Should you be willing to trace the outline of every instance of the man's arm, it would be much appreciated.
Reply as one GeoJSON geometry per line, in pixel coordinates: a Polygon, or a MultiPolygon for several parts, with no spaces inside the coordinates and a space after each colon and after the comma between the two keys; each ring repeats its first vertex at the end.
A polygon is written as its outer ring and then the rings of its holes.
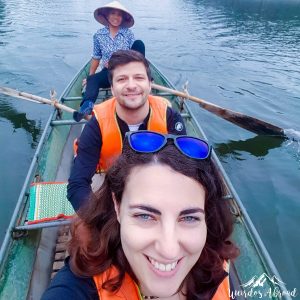
{"type": "Polygon", "coordinates": [[[94,116],[86,125],[79,139],[78,152],[73,165],[70,176],[67,191],[67,196],[73,207],[76,211],[81,207],[84,202],[88,200],[92,191],[91,188],[92,177],[94,176],[99,159],[102,143],[101,132],[97,121],[94,116]]]}
{"type": "Polygon", "coordinates": [[[73,274],[69,266],[69,258],[67,258],[65,262],[65,266],[55,275],[46,291],[44,293],[41,299],[46,300],[60,299],[69,300],[79,299],[84,300],[99,299],[96,286],[92,278],[82,277],[77,276],[73,274]]]}
{"type": "Polygon", "coordinates": [[[186,130],[184,122],[180,114],[180,113],[169,107],[167,109],[167,127],[168,131],[170,134],[181,135],[186,135],[186,130]]]}

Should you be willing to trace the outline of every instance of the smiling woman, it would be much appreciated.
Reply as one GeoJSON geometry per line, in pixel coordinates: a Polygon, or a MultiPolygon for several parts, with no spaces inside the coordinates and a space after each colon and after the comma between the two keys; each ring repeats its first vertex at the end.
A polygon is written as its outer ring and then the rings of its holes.
{"type": "Polygon", "coordinates": [[[198,260],[205,244],[207,231],[204,212],[205,192],[203,187],[191,178],[174,171],[168,166],[159,164],[140,166],[136,167],[132,170],[127,182],[120,206],[116,199],[115,204],[118,220],[121,226],[121,242],[124,253],[135,275],[140,283],[141,291],[146,295],[158,295],[164,298],[178,293],[178,289],[186,276],[198,260]]]}
{"type": "Polygon", "coordinates": [[[103,185],[92,200],[79,210],[80,217],[72,225],[72,238],[69,248],[70,258],[63,269],[58,272],[42,299],[51,299],[63,297],[67,299],[173,299],[229,299],[229,288],[228,273],[223,269],[228,260],[237,257],[239,251],[229,239],[233,224],[227,203],[222,199],[223,193],[222,182],[210,157],[210,148],[206,141],[193,137],[164,135],[148,131],[138,131],[127,135],[122,155],[109,170],[103,185]]]}

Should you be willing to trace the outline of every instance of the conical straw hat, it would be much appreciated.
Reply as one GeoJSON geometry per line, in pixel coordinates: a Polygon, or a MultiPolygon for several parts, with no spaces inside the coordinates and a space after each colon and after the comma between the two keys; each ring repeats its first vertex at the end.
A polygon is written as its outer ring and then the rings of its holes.
{"type": "Polygon", "coordinates": [[[108,15],[110,9],[118,9],[122,11],[123,13],[123,20],[121,26],[129,28],[133,26],[134,24],[134,19],[132,15],[122,4],[117,1],[113,1],[101,7],[97,8],[94,12],[94,16],[97,21],[102,24],[106,26],[110,25],[109,24],[107,20],[107,13],[108,15]]]}

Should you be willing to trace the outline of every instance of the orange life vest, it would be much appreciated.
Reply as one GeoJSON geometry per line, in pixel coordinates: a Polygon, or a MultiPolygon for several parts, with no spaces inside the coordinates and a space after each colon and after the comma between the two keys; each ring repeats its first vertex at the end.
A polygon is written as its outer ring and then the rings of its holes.
{"type": "MultiPolygon", "coordinates": [[[[213,300],[230,300],[230,295],[229,297],[230,289],[229,276],[230,275],[226,276],[218,287],[218,288],[212,299],[213,300]]],[[[225,269],[229,275],[229,266],[227,263],[223,263],[226,264],[227,267],[228,265],[228,269],[227,271],[225,266],[225,269]]]]}
{"type": "MultiPolygon", "coordinates": [[[[102,274],[93,276],[93,279],[97,288],[98,294],[100,300],[139,300],[143,299],[141,295],[138,287],[136,284],[126,272],[125,277],[120,288],[117,292],[113,293],[106,290],[102,288],[102,284],[110,278],[117,276],[118,272],[115,267],[111,267],[106,271],[102,274]]],[[[225,276],[227,277],[222,281],[212,299],[213,300],[230,300],[229,293],[229,276],[225,276]]]]}
{"type": "Polygon", "coordinates": [[[125,273],[125,277],[119,290],[115,293],[110,292],[107,290],[102,288],[102,284],[110,278],[112,278],[118,275],[118,271],[115,267],[111,267],[106,271],[102,274],[93,276],[94,281],[97,288],[98,293],[99,297],[100,300],[141,300],[142,298],[140,294],[139,290],[136,284],[135,283],[127,273],[125,273]]]}
{"type": "MultiPolygon", "coordinates": [[[[116,114],[116,99],[112,98],[100,104],[94,106],[94,114],[98,122],[102,137],[102,146],[98,164],[97,169],[98,173],[100,171],[107,170],[108,168],[116,159],[122,152],[122,136],[118,124],[116,114]]],[[[166,99],[160,97],[149,95],[148,97],[150,108],[150,115],[147,127],[148,130],[159,132],[165,134],[167,133],[167,108],[168,104],[166,99]]]]}

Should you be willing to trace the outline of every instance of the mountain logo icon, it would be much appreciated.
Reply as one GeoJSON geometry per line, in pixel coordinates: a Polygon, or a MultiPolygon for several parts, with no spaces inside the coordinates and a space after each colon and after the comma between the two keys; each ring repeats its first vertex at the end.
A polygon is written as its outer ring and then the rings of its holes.
{"type": "Polygon", "coordinates": [[[241,285],[242,287],[247,288],[263,287],[266,281],[268,281],[274,285],[280,286],[284,286],[286,284],[280,280],[274,275],[272,276],[274,277],[270,277],[265,273],[264,273],[258,277],[259,276],[256,276],[252,277],[249,281],[241,285]]]}

